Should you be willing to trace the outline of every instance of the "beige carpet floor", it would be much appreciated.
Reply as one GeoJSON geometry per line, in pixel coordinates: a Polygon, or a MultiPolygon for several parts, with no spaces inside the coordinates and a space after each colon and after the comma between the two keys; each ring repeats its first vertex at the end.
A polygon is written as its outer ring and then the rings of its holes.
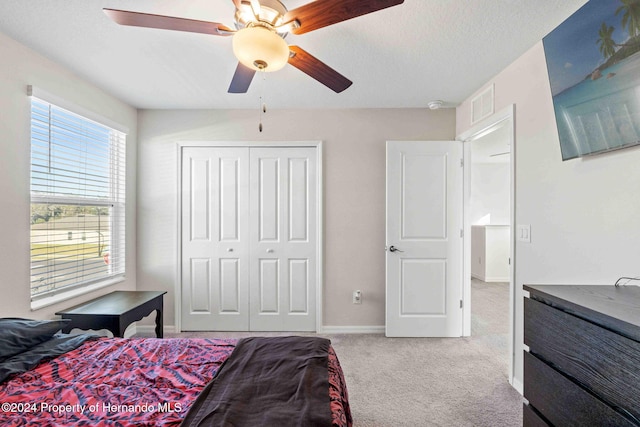
{"type": "MultiPolygon", "coordinates": [[[[345,374],[355,427],[433,426],[438,427],[485,426],[489,427],[520,426],[522,417],[522,396],[508,384],[508,340],[509,326],[508,283],[488,283],[472,280],[472,336],[463,338],[387,338],[379,334],[342,334],[326,335],[332,342],[345,374]]],[[[165,334],[183,337],[236,337],[259,335],[255,333],[195,333],[165,334]]]]}

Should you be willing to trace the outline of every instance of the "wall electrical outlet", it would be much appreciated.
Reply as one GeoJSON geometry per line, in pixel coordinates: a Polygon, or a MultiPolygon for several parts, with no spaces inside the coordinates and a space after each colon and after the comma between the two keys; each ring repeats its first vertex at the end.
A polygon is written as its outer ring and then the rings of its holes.
{"type": "Polygon", "coordinates": [[[353,292],[353,301],[352,299],[353,304],[361,304],[362,302],[362,292],[359,290],[357,290],[353,292]]]}

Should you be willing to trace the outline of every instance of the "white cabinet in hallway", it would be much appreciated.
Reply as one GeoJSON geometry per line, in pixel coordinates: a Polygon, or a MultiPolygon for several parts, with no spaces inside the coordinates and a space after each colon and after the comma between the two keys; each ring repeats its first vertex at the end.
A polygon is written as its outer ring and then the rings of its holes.
{"type": "Polygon", "coordinates": [[[270,331],[316,331],[316,299],[318,251],[317,205],[318,201],[317,147],[258,147],[184,146],[182,150],[181,197],[181,330],[270,331]]]}

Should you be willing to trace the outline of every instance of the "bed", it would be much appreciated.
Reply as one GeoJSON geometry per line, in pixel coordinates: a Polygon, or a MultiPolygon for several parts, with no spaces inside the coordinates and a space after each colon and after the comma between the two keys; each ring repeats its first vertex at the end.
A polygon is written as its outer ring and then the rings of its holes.
{"type": "Polygon", "coordinates": [[[344,376],[334,350],[328,340],[316,337],[255,337],[239,339],[169,338],[107,338],[88,335],[65,335],[56,333],[66,324],[64,320],[42,321],[0,318],[0,426],[67,426],[205,426],[284,425],[349,427],[352,422],[344,376]]]}

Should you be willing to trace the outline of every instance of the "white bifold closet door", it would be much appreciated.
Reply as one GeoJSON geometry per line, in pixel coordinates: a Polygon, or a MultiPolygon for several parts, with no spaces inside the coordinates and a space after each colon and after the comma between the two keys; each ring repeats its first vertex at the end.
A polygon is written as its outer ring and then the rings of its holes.
{"type": "Polygon", "coordinates": [[[315,147],[182,147],[182,178],[181,199],[182,217],[181,328],[185,330],[224,331],[316,331],[317,213],[317,167],[315,147]]]}

